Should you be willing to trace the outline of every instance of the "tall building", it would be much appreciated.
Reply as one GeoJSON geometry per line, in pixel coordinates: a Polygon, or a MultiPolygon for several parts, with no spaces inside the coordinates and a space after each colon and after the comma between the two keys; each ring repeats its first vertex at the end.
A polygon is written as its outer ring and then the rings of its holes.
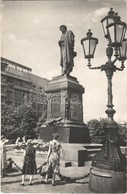
{"type": "Polygon", "coordinates": [[[40,77],[33,74],[32,73],[32,69],[30,68],[15,62],[2,57],[1,60],[1,100],[2,104],[4,102],[9,104],[13,104],[14,108],[25,103],[27,103],[32,102],[36,115],[38,118],[44,113],[47,108],[47,97],[45,93],[45,86],[48,84],[49,80],[40,77]]]}

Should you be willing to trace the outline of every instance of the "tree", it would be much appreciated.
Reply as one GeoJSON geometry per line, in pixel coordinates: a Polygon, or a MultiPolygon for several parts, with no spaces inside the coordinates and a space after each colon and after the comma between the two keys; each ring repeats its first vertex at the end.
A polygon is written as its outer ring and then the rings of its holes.
{"type": "Polygon", "coordinates": [[[9,136],[11,132],[14,128],[15,124],[15,120],[13,116],[14,107],[11,105],[4,103],[2,103],[1,106],[1,134],[5,136],[7,138],[9,138],[9,136]]]}
{"type": "Polygon", "coordinates": [[[123,125],[118,124],[119,127],[118,132],[118,138],[120,145],[126,146],[127,138],[127,127],[125,126],[121,126],[123,125]]]}
{"type": "Polygon", "coordinates": [[[101,122],[96,119],[94,119],[90,120],[87,124],[87,128],[88,127],[91,140],[91,143],[103,143],[104,137],[104,131],[103,126],[104,126],[103,122],[101,122]]]}
{"type": "Polygon", "coordinates": [[[33,109],[31,105],[22,105],[24,106],[20,106],[17,111],[18,111],[20,115],[22,115],[21,125],[20,126],[20,130],[24,132],[23,136],[24,135],[28,136],[32,138],[36,137],[36,129],[35,131],[37,123],[37,118],[33,109]]]}
{"type": "Polygon", "coordinates": [[[18,107],[17,108],[10,105],[4,103],[4,104],[1,105],[1,131],[2,135],[3,135],[7,138],[11,139],[15,139],[19,136],[23,136],[26,135],[34,138],[35,136],[36,138],[36,133],[35,131],[37,120],[36,116],[31,104],[25,104],[18,107]]]}
{"type": "Polygon", "coordinates": [[[108,121],[108,119],[106,118],[100,118],[100,120],[94,119],[90,120],[87,124],[87,126],[89,130],[91,141],[93,143],[103,143],[105,134],[104,130],[105,126],[108,121]]]}
{"type": "MultiPolygon", "coordinates": [[[[100,118],[100,120],[94,119],[90,120],[87,124],[87,126],[89,130],[91,141],[93,143],[103,143],[105,134],[104,130],[106,123],[107,125],[108,119],[106,118],[100,118]]],[[[127,127],[125,126],[121,126],[118,122],[118,129],[117,133],[118,137],[118,142],[119,140],[120,145],[126,145],[127,139],[127,127]]]]}

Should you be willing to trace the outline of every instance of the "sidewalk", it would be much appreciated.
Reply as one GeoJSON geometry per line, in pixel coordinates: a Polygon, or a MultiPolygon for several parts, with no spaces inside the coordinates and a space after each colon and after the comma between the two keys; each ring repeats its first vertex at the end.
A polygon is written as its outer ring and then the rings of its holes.
{"type": "MultiPolygon", "coordinates": [[[[8,176],[3,178],[1,178],[1,192],[4,193],[91,193],[88,188],[89,177],[88,175],[90,166],[76,167],[77,166],[64,167],[63,163],[65,162],[63,161],[61,161],[61,165],[60,170],[61,170],[61,174],[67,178],[67,179],[63,181],[59,180],[59,178],[56,179],[56,186],[52,186],[51,183],[51,179],[49,179],[48,184],[42,184],[41,182],[42,178],[39,174],[35,175],[33,181],[33,185],[31,186],[28,185],[28,178],[26,176],[26,186],[19,186],[19,183],[21,183],[21,172],[16,172],[8,174],[8,176]],[[84,186],[82,187],[84,188],[81,187],[81,190],[79,186],[84,186]],[[83,190],[84,192],[81,191],[83,190]]],[[[11,157],[19,167],[22,167],[23,160],[22,153],[15,153],[14,151],[10,151],[7,155],[7,159],[11,157]]],[[[37,155],[37,166],[41,165],[42,163],[45,159],[45,155],[43,153],[41,156],[37,155]]]]}
{"type": "MultiPolygon", "coordinates": [[[[84,192],[82,193],[90,193],[89,189],[88,188],[88,183],[85,184],[61,181],[58,178],[56,181],[56,186],[52,186],[51,184],[51,180],[50,178],[48,184],[42,184],[41,181],[42,179],[40,175],[35,175],[33,181],[33,185],[31,186],[28,185],[28,179],[26,178],[25,186],[19,186],[19,183],[21,183],[21,173],[17,172],[19,173],[12,173],[10,174],[6,177],[2,178],[1,183],[1,192],[4,193],[78,193],[77,192],[73,192],[77,189],[76,188],[80,186],[84,186],[84,192]]],[[[80,192],[81,193],[79,188],[78,191],[79,194],[80,192]]]]}

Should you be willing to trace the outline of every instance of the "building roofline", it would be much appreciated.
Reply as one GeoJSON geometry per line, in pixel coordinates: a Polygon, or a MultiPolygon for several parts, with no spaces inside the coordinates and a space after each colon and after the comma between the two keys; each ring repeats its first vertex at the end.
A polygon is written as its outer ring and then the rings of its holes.
{"type": "Polygon", "coordinates": [[[16,62],[10,60],[3,57],[1,57],[1,62],[4,61],[2,62],[7,62],[12,64],[17,65],[20,67],[30,71],[32,71],[32,69],[26,66],[20,64],[16,62]]]}

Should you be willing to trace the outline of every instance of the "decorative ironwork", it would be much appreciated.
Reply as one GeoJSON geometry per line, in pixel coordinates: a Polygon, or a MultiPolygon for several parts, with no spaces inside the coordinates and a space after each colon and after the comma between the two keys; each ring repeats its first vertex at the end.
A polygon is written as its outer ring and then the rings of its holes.
{"type": "MultiPolygon", "coordinates": [[[[126,24],[120,20],[120,18],[117,13],[114,12],[112,8],[111,8],[108,14],[105,18],[101,20],[103,27],[105,37],[108,41],[108,45],[106,49],[107,61],[105,64],[96,67],[92,67],[90,60],[95,56],[86,56],[86,49],[84,48],[85,42],[88,38],[88,36],[82,39],[81,42],[85,56],[88,60],[88,68],[94,70],[99,69],[105,72],[107,79],[107,86],[108,84],[107,91],[108,98],[107,105],[107,110],[105,111],[108,117],[108,121],[104,128],[105,132],[105,138],[103,146],[100,152],[99,152],[93,157],[92,164],[90,180],[89,186],[91,191],[97,192],[106,193],[118,192],[118,190],[121,192],[125,192],[125,178],[126,158],[122,153],[119,146],[118,141],[117,135],[118,127],[117,123],[114,121],[113,117],[116,111],[113,109],[114,105],[113,104],[112,83],[112,79],[114,72],[119,71],[123,71],[125,67],[124,68],[124,63],[127,58],[127,44],[125,41],[126,24]],[[117,60],[121,61],[121,66],[117,67],[115,64],[117,60]],[[108,175],[106,179],[105,179],[107,172],[109,176],[110,174],[109,178],[112,178],[112,182],[108,180],[108,175]],[[120,180],[122,182],[122,186],[117,186],[120,180]],[[111,61],[112,57],[114,51],[114,60],[111,61]],[[117,177],[113,176],[118,171],[117,177]],[[105,184],[108,184],[107,188],[105,188],[105,184]],[[106,21],[106,27],[104,24],[106,21]]],[[[87,48],[90,54],[91,47],[89,45],[87,48]]],[[[97,42],[94,43],[93,47],[96,47],[97,42]]],[[[89,39],[91,38],[89,35],[89,39]]]]}

